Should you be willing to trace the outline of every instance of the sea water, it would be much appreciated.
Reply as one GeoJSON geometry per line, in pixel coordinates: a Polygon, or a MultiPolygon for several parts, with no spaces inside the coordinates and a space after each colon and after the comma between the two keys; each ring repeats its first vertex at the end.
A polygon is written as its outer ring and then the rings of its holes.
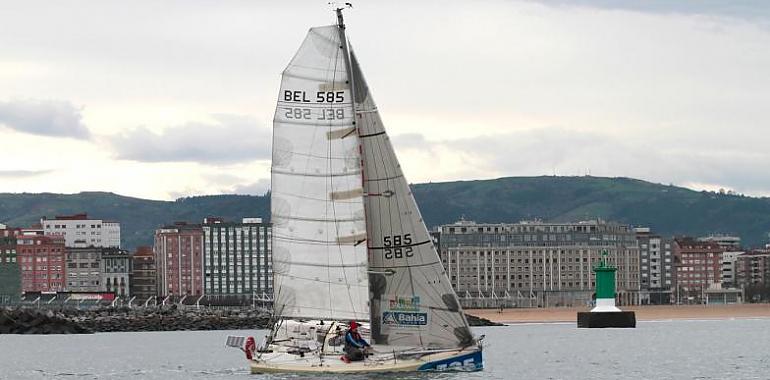
{"type": "MultiPolygon", "coordinates": [[[[489,379],[770,379],[770,319],[741,319],[737,320],[639,322],[637,329],[579,329],[573,324],[524,324],[501,327],[473,328],[476,334],[485,334],[485,371],[472,373],[397,374],[370,376],[322,376],[329,379],[489,379]]],[[[0,379],[247,379],[318,378],[314,376],[281,375],[277,376],[249,375],[243,353],[236,349],[224,347],[227,335],[253,335],[260,338],[264,331],[181,331],[177,332],[104,333],[89,335],[29,336],[21,335],[0,335],[0,379]]]]}

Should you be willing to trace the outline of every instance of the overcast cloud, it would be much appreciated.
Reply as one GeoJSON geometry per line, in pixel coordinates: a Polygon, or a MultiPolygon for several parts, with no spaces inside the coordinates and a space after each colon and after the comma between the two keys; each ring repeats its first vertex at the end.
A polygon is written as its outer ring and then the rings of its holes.
{"type": "Polygon", "coordinates": [[[0,101],[0,125],[25,133],[45,136],[62,137],[68,137],[78,139],[87,139],[91,136],[88,129],[82,122],[81,109],[66,101],[42,100],[11,100],[9,101],[0,101]]]}
{"type": "MultiPolygon", "coordinates": [[[[770,3],[763,1],[660,0],[638,1],[583,0],[567,1],[449,0],[437,1],[358,2],[346,15],[348,33],[408,179],[412,182],[483,179],[503,176],[572,175],[623,176],[702,189],[726,188],[753,195],[769,195],[770,95],[770,3]]],[[[52,169],[39,175],[4,177],[0,190],[28,192],[98,190],[162,199],[218,192],[262,193],[269,183],[270,129],[282,70],[296,51],[309,27],[335,22],[324,1],[171,0],[167,1],[72,0],[67,2],[0,0],[0,134],[0,152],[17,159],[0,162],[0,171],[19,171],[17,160],[24,160],[24,169],[52,169]],[[16,100],[12,99],[63,99],[67,101],[16,100]]]]}
{"type": "Polygon", "coordinates": [[[196,162],[206,164],[213,164],[266,159],[270,156],[270,132],[266,127],[261,126],[249,117],[230,115],[213,115],[214,123],[189,123],[169,128],[157,133],[143,127],[137,128],[120,135],[110,137],[111,144],[119,159],[147,162],[196,162]]]}
{"type": "Polygon", "coordinates": [[[19,178],[32,177],[42,175],[51,172],[50,170],[38,170],[40,171],[32,170],[0,170],[0,178],[19,178]]]}

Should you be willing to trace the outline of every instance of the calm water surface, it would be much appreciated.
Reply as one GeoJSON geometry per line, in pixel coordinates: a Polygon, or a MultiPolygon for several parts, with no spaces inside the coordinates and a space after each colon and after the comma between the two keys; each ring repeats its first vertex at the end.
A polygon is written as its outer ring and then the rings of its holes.
{"type": "MultiPolygon", "coordinates": [[[[750,320],[640,322],[636,329],[578,329],[572,324],[536,324],[474,329],[477,334],[486,334],[485,371],[473,373],[389,375],[371,376],[325,376],[329,379],[392,379],[614,379],[770,379],[770,319],[750,320]]],[[[226,335],[262,334],[250,332],[206,331],[202,332],[115,333],[74,336],[24,336],[0,335],[0,379],[215,379],[312,378],[300,376],[262,376],[249,374],[241,352],[223,346],[226,335]]]]}

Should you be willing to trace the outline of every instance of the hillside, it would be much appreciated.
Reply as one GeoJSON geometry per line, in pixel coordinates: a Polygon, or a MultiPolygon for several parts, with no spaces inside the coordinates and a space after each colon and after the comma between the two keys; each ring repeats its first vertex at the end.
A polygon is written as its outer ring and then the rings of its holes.
{"type": "MultiPolygon", "coordinates": [[[[523,219],[541,219],[547,221],[572,221],[597,218],[653,227],[656,232],[666,235],[702,235],[710,233],[732,233],[742,237],[746,245],[759,245],[764,243],[770,230],[770,199],[700,192],[679,187],[656,184],[627,178],[577,177],[545,177],[517,177],[488,180],[419,184],[413,186],[413,191],[427,224],[431,226],[454,222],[461,217],[481,222],[516,222],[523,219]]],[[[56,194],[0,194],[0,222],[15,226],[27,226],[41,217],[86,212],[93,217],[120,221],[122,225],[123,244],[127,249],[151,243],[153,229],[177,221],[199,222],[204,216],[221,216],[234,221],[246,216],[269,218],[269,196],[220,195],[184,198],[173,201],[157,201],[126,197],[110,193],[90,192],[70,195],[56,194]]]]}

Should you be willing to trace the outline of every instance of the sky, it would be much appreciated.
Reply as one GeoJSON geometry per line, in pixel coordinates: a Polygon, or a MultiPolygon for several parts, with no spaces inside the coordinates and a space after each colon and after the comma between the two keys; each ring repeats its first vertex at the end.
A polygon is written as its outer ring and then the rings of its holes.
{"type": "MultiPolygon", "coordinates": [[[[512,176],[566,175],[621,176],[701,190],[727,189],[754,196],[770,196],[770,3],[764,1],[655,0],[635,2],[603,0],[539,1],[466,0],[416,1],[358,1],[345,13],[348,33],[408,180],[413,183],[484,179],[512,176]]],[[[70,0],[66,1],[0,0],[0,192],[53,192],[108,191],[130,196],[167,200],[189,196],[230,193],[262,194],[269,188],[271,126],[282,71],[300,45],[309,27],[335,22],[327,1],[189,0],[70,0]]]]}

